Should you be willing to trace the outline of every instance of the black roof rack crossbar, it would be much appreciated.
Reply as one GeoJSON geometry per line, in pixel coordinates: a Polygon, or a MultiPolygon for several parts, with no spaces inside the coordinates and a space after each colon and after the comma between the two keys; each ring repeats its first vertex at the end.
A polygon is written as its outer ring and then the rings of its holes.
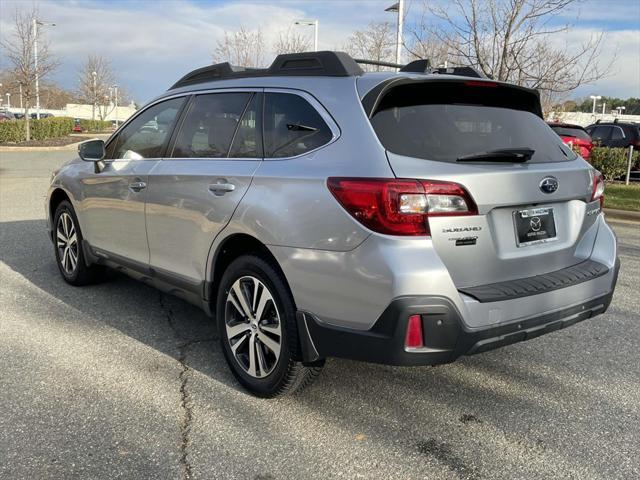
{"type": "Polygon", "coordinates": [[[318,52],[309,52],[278,55],[267,69],[236,67],[226,62],[203,67],[190,72],[173,85],[169,90],[200,83],[235,78],[266,76],[321,76],[338,77],[362,75],[363,71],[355,61],[347,54],[343,52],[322,51],[318,52]]]}
{"type": "Polygon", "coordinates": [[[392,62],[381,61],[362,59],[354,59],[354,61],[358,64],[359,64],[388,67],[393,68],[397,68],[399,69],[404,67],[404,65],[392,62]]]}

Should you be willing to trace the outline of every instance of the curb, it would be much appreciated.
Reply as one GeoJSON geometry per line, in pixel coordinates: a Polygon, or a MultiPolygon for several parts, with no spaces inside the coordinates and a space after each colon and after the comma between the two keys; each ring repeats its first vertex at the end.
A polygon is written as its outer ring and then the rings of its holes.
{"type": "Polygon", "coordinates": [[[0,146],[0,153],[5,152],[35,152],[58,151],[75,150],[78,146],[83,140],[78,142],[62,146],[51,146],[47,147],[39,146],[22,147],[18,146],[0,146]]]}
{"type": "Polygon", "coordinates": [[[640,222],[640,212],[636,211],[631,211],[615,209],[611,209],[605,208],[604,212],[607,218],[614,220],[623,220],[635,222],[640,222]]]}
{"type": "Polygon", "coordinates": [[[110,134],[80,134],[71,136],[79,138],[77,142],[61,146],[0,146],[0,153],[5,152],[34,152],[57,151],[77,150],[79,144],[87,140],[97,138],[106,140],[110,134]]]}

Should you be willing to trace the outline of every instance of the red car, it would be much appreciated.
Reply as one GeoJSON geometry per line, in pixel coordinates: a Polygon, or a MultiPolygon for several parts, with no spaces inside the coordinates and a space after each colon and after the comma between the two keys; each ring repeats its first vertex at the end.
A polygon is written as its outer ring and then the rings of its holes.
{"type": "Polygon", "coordinates": [[[591,137],[583,127],[577,125],[553,122],[548,122],[549,125],[555,133],[559,135],[564,143],[575,149],[579,149],[579,153],[585,160],[589,160],[590,154],[594,144],[591,137]]]}

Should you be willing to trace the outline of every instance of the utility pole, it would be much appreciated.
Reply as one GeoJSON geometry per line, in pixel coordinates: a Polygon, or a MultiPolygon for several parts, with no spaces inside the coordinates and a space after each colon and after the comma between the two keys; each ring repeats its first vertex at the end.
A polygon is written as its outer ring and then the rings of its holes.
{"type": "MultiPolygon", "coordinates": [[[[398,2],[384,10],[390,12],[397,12],[397,28],[396,51],[396,58],[395,62],[398,64],[401,64],[402,51],[403,37],[403,20],[404,0],[399,0],[398,2]]],[[[396,69],[397,72],[400,69],[396,69]]]]}
{"type": "Polygon", "coordinates": [[[118,127],[118,88],[117,84],[113,84],[114,92],[114,108],[115,122],[116,130],[118,127]]]}
{"type": "Polygon", "coordinates": [[[39,86],[38,61],[37,44],[37,40],[38,32],[37,34],[38,21],[34,16],[33,21],[33,26],[34,48],[34,57],[35,79],[36,105],[36,118],[40,120],[40,109],[39,86]]]}
{"type": "Polygon", "coordinates": [[[601,99],[603,97],[599,96],[591,95],[590,97],[593,101],[593,106],[592,113],[595,117],[596,111],[596,101],[601,99]]]}
{"type": "Polygon", "coordinates": [[[23,107],[23,99],[22,86],[22,82],[19,82],[19,94],[20,108],[22,111],[23,107]]]}
{"type": "Polygon", "coordinates": [[[95,114],[97,99],[96,82],[97,72],[93,71],[92,74],[92,79],[93,83],[92,84],[93,86],[92,91],[93,95],[92,116],[92,120],[95,121],[95,114]]]}
{"type": "Polygon", "coordinates": [[[306,20],[298,20],[294,22],[295,25],[304,26],[313,26],[314,28],[314,51],[318,51],[318,36],[319,24],[319,20],[315,19],[316,20],[308,20],[304,19],[306,20]]]}
{"type": "Polygon", "coordinates": [[[34,58],[35,80],[36,104],[36,118],[40,120],[40,108],[39,85],[38,58],[38,47],[37,43],[38,35],[38,25],[43,26],[55,26],[55,23],[45,23],[38,20],[34,16],[33,21],[33,27],[32,27],[34,42],[34,58]]]}

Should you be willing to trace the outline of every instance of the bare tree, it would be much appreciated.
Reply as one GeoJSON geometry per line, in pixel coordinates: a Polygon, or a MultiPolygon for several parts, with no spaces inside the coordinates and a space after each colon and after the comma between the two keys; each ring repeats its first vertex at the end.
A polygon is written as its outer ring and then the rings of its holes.
{"type": "Polygon", "coordinates": [[[213,59],[214,63],[225,62],[229,62],[234,65],[245,67],[254,67],[261,66],[263,61],[264,47],[264,41],[262,33],[259,29],[255,31],[248,31],[242,25],[238,32],[232,33],[225,32],[223,39],[219,40],[213,55],[213,59]]]}
{"type": "Polygon", "coordinates": [[[77,99],[76,95],[72,92],[58,86],[48,82],[40,85],[40,94],[41,100],[48,108],[55,109],[64,109],[68,103],[75,103],[77,99]]]}
{"type": "Polygon", "coordinates": [[[93,105],[93,112],[92,116],[95,120],[96,112],[102,121],[107,115],[107,109],[110,104],[113,90],[109,91],[115,83],[115,76],[112,69],[110,60],[100,55],[89,55],[81,67],[78,76],[78,96],[81,102],[93,105]]]}
{"type": "MultiPolygon", "coordinates": [[[[592,36],[582,44],[562,47],[553,41],[560,34],[570,31],[570,25],[555,27],[551,22],[560,12],[578,0],[494,0],[487,2],[476,0],[451,0],[445,7],[425,4],[424,9],[441,22],[428,29],[448,50],[448,56],[452,63],[471,65],[477,67],[486,75],[499,80],[512,82],[541,90],[544,99],[550,101],[571,91],[581,85],[590,83],[607,76],[615,59],[603,65],[599,60],[602,44],[602,34],[592,36]]],[[[414,31],[414,37],[420,41],[420,34],[414,31]]]]}
{"type": "MultiPolygon", "coordinates": [[[[395,28],[388,22],[371,22],[366,29],[356,31],[349,37],[347,42],[344,46],[345,51],[355,58],[360,58],[370,60],[391,62],[395,62],[395,53],[396,37],[395,28]]],[[[361,65],[364,70],[380,70],[386,67],[366,65],[361,65]]]]}
{"type": "MultiPolygon", "coordinates": [[[[34,57],[34,43],[36,39],[33,27],[34,19],[38,18],[38,9],[34,6],[31,10],[22,12],[16,9],[14,16],[14,32],[7,38],[3,38],[1,44],[5,55],[12,67],[11,72],[13,79],[22,89],[22,93],[25,122],[25,138],[30,141],[30,122],[29,109],[31,102],[35,97],[35,87],[36,71],[34,57]]],[[[43,41],[42,34],[42,29],[37,29],[38,49],[38,76],[40,80],[44,78],[58,67],[58,63],[52,54],[48,42],[43,41]]]]}
{"type": "Polygon", "coordinates": [[[280,32],[278,38],[274,44],[273,49],[276,54],[298,53],[308,51],[311,49],[311,42],[308,37],[295,32],[290,29],[285,32],[280,32]]]}

